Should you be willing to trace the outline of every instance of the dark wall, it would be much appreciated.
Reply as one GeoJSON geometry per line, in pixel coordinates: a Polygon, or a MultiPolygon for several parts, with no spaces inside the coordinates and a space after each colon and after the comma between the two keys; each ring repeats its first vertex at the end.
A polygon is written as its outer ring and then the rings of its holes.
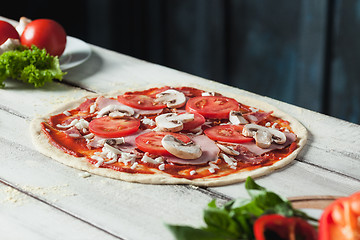
{"type": "Polygon", "coordinates": [[[52,1],[33,0],[10,3],[3,9],[1,15],[16,19],[23,15],[33,19],[40,18],[52,18],[61,23],[70,35],[80,38],[88,42],[129,55],[241,88],[360,124],[360,71],[358,66],[360,58],[360,0],[304,0],[300,1],[278,0],[75,0],[52,1]]]}

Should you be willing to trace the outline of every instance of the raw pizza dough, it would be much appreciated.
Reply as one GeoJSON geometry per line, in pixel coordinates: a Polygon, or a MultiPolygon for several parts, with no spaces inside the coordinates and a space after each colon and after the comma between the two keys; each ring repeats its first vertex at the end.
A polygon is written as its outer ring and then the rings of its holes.
{"type": "MultiPolygon", "coordinates": [[[[304,146],[307,139],[307,129],[294,118],[274,107],[266,103],[259,100],[228,92],[223,92],[203,86],[198,86],[194,84],[186,84],[186,87],[192,87],[211,92],[217,92],[226,97],[233,98],[243,104],[260,109],[264,111],[273,111],[272,116],[274,116],[290,122],[290,126],[292,130],[297,136],[297,149],[289,155],[270,166],[265,166],[249,171],[244,171],[229,175],[216,178],[206,178],[190,180],[183,178],[176,178],[159,170],[157,174],[145,174],[121,172],[106,168],[99,168],[88,162],[85,157],[76,157],[65,153],[56,147],[49,143],[47,136],[42,132],[40,123],[48,120],[49,117],[77,107],[87,98],[93,98],[98,96],[111,97],[115,97],[126,92],[133,91],[140,91],[155,87],[162,87],[166,85],[154,85],[133,89],[124,89],[108,94],[93,94],[77,100],[65,104],[49,114],[33,119],[30,125],[30,129],[33,142],[38,151],[49,157],[54,159],[59,162],[74,168],[91,173],[107,177],[130,182],[135,182],[149,184],[187,184],[201,186],[219,186],[231,184],[244,181],[249,175],[253,178],[269,174],[275,170],[283,167],[293,161],[304,146]]],[[[180,85],[177,86],[173,84],[169,87],[183,87],[180,85]]]]}

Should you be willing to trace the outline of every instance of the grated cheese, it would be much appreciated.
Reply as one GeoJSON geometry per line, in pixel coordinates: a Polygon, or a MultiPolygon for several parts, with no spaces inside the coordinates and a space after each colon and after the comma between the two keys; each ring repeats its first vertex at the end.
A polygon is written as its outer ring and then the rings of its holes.
{"type": "Polygon", "coordinates": [[[162,157],[158,157],[154,159],[148,156],[148,155],[147,151],[142,158],[141,161],[147,163],[159,164],[164,162],[164,159],[162,157]]]}
{"type": "Polygon", "coordinates": [[[203,91],[202,96],[215,96],[215,92],[204,92],[203,91]]]}
{"type": "Polygon", "coordinates": [[[96,155],[94,155],[90,158],[96,160],[97,162],[95,165],[95,167],[100,167],[104,162],[105,161],[104,158],[101,157],[96,155]]]}
{"type": "Polygon", "coordinates": [[[215,173],[215,169],[220,169],[219,166],[212,162],[209,162],[209,164],[210,168],[208,169],[210,173],[215,173]]]}
{"type": "Polygon", "coordinates": [[[71,113],[68,111],[66,110],[62,113],[65,114],[67,116],[71,116],[71,113]]]}
{"type": "Polygon", "coordinates": [[[224,152],[231,155],[239,155],[240,153],[238,151],[234,150],[235,149],[231,146],[224,145],[222,144],[216,143],[217,146],[224,152]]]}
{"type": "Polygon", "coordinates": [[[78,134],[77,134],[69,134],[69,136],[73,138],[78,138],[82,136],[78,134]]]}
{"type": "Polygon", "coordinates": [[[86,139],[90,139],[94,137],[95,135],[93,133],[89,133],[89,134],[82,136],[86,139]]]}
{"type": "Polygon", "coordinates": [[[136,162],[134,162],[131,167],[131,169],[135,169],[138,165],[138,163],[136,162]]]}
{"type": "Polygon", "coordinates": [[[121,156],[118,160],[119,162],[123,162],[126,165],[130,164],[128,163],[132,164],[134,163],[136,159],[136,155],[134,154],[129,153],[121,152],[121,156]]]}
{"type": "Polygon", "coordinates": [[[237,162],[234,158],[230,157],[223,153],[220,153],[219,155],[229,166],[229,167],[234,169],[235,168],[236,170],[237,162]]]}
{"type": "Polygon", "coordinates": [[[160,157],[155,158],[155,161],[158,163],[163,163],[164,162],[164,158],[160,156],[160,157]]]}
{"type": "Polygon", "coordinates": [[[158,168],[160,168],[158,169],[162,171],[165,170],[165,164],[163,162],[161,165],[160,164],[158,168]]]}
{"type": "Polygon", "coordinates": [[[57,124],[56,126],[59,128],[69,128],[73,126],[79,122],[79,120],[78,119],[74,119],[70,124],[66,125],[57,124]]]}
{"type": "Polygon", "coordinates": [[[154,120],[150,119],[145,116],[142,120],[141,118],[141,122],[144,124],[151,126],[155,126],[156,124],[154,120]]]}
{"type": "Polygon", "coordinates": [[[157,164],[157,162],[152,158],[148,156],[148,153],[145,153],[142,158],[141,161],[147,163],[152,163],[157,164]]]}
{"type": "Polygon", "coordinates": [[[90,106],[89,113],[94,113],[96,109],[97,105],[96,101],[94,104],[90,106]]]}
{"type": "Polygon", "coordinates": [[[83,130],[84,128],[87,132],[87,130],[89,126],[89,122],[84,119],[81,119],[79,120],[74,124],[75,126],[78,130],[83,130]]]}

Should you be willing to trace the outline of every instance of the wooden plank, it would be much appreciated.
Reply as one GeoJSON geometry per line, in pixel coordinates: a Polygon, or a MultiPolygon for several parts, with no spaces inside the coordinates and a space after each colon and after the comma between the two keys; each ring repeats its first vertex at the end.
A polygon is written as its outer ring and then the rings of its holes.
{"type": "Polygon", "coordinates": [[[6,84],[5,88],[0,89],[1,100],[0,104],[0,108],[7,109],[17,115],[30,119],[43,114],[53,111],[55,107],[60,105],[67,101],[71,101],[80,98],[89,94],[89,92],[78,88],[65,85],[58,82],[54,82],[47,84],[42,88],[34,88],[34,87],[15,80],[6,80],[5,83],[6,84]]]}
{"type": "Polygon", "coordinates": [[[120,239],[107,233],[65,213],[31,197],[11,187],[0,182],[0,227],[2,239],[12,240],[23,239],[25,235],[27,240],[67,239],[74,239],[81,233],[87,233],[87,239],[120,239]]]}
{"type": "MultiPolygon", "coordinates": [[[[276,171],[270,175],[262,177],[256,180],[258,184],[285,197],[306,196],[324,195],[347,196],[360,190],[360,181],[313,166],[296,161],[283,169],[276,171]]],[[[247,194],[243,183],[221,187],[209,188],[212,190],[226,195],[232,198],[237,198],[242,197],[247,194]]]]}
{"type": "Polygon", "coordinates": [[[160,236],[170,240],[170,233],[165,227],[164,223],[174,223],[196,225],[202,222],[202,210],[215,195],[208,194],[186,186],[150,185],[130,183],[106,178],[94,175],[88,178],[83,178],[80,171],[61,164],[37,152],[31,143],[29,134],[23,134],[28,132],[28,122],[24,119],[0,110],[0,132],[5,134],[0,136],[0,144],[2,148],[2,166],[0,170],[0,177],[23,191],[35,196],[45,202],[79,219],[83,219],[97,227],[125,239],[156,239],[160,236]],[[15,128],[21,134],[13,134],[15,128]]]}

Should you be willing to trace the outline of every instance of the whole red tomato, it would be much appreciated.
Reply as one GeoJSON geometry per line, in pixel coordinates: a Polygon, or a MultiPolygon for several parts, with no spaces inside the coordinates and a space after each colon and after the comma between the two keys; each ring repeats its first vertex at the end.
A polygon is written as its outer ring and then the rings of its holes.
{"type": "Polygon", "coordinates": [[[66,33],[64,29],[60,24],[53,20],[47,19],[38,19],[29,23],[25,28],[21,36],[21,44],[30,47],[34,45],[41,49],[45,48],[47,52],[51,55],[56,56],[60,56],[64,52],[66,44],[66,33]]]}
{"type": "Polygon", "coordinates": [[[0,45],[4,43],[8,38],[19,39],[20,39],[19,35],[15,28],[9,23],[5,21],[0,20],[0,45]]]}

